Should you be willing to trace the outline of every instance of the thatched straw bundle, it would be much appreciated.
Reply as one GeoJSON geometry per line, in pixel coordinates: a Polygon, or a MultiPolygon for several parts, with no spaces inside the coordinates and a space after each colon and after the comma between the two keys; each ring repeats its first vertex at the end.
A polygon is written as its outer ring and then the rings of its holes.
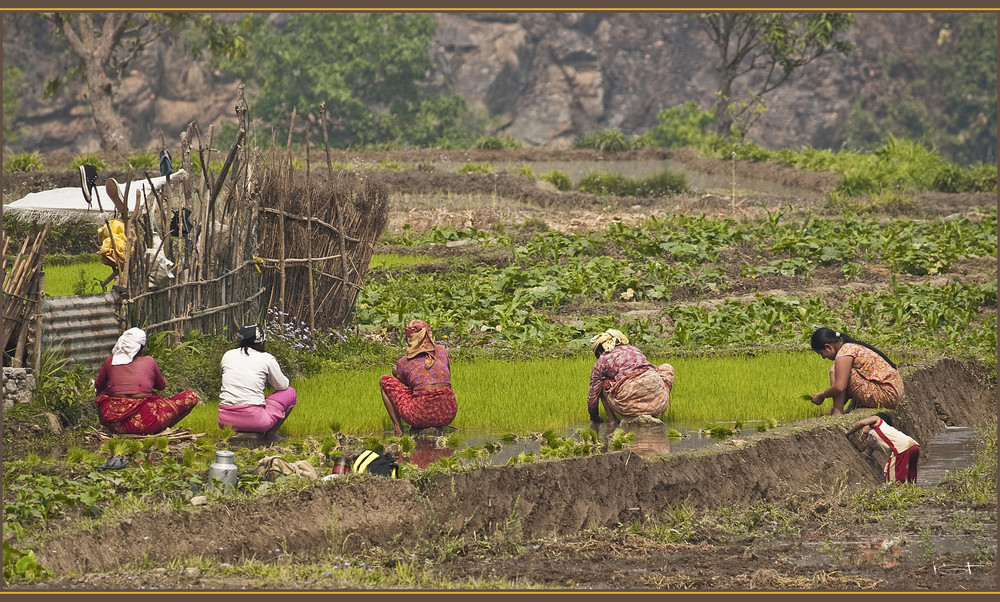
{"type": "Polygon", "coordinates": [[[351,314],[359,287],[367,272],[376,244],[388,221],[388,188],[371,173],[340,172],[333,177],[291,177],[286,173],[264,177],[260,189],[260,218],[258,255],[263,261],[263,286],[270,291],[269,305],[297,318],[312,328],[331,328],[343,324],[351,314]]]}

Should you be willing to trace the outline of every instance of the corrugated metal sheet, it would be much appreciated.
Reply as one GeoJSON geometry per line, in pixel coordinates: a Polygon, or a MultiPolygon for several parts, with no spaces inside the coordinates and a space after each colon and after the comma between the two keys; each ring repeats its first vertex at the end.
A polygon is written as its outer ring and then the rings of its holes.
{"type": "Polygon", "coordinates": [[[80,364],[97,369],[109,355],[120,334],[114,311],[114,292],[86,295],[45,297],[43,306],[41,343],[43,351],[60,345],[64,356],[80,364]]]}

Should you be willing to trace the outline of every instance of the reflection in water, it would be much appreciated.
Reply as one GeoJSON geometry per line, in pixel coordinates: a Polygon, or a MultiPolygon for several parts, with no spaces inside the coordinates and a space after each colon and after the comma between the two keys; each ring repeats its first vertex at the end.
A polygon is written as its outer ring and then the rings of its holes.
{"type": "Polygon", "coordinates": [[[627,449],[641,455],[661,455],[670,453],[670,446],[666,432],[666,427],[662,424],[658,425],[652,424],[643,424],[627,429],[631,432],[635,433],[635,438],[634,442],[626,446],[627,449]]]}
{"type": "Polygon", "coordinates": [[[455,451],[447,447],[437,447],[436,438],[417,437],[415,440],[415,447],[409,454],[408,461],[421,469],[443,457],[451,457],[455,451]]]}
{"type": "Polygon", "coordinates": [[[884,568],[891,568],[898,565],[901,553],[902,547],[900,543],[895,541],[877,540],[879,541],[865,543],[860,548],[841,560],[840,565],[855,565],[876,564],[880,565],[884,568]]]}

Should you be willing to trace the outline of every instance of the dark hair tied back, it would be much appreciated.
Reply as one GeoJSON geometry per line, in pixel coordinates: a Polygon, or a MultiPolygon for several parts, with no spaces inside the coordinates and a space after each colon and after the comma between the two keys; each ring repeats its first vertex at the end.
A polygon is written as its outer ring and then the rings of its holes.
{"type": "Polygon", "coordinates": [[[821,351],[826,344],[832,344],[838,341],[855,344],[865,347],[873,351],[883,358],[893,369],[897,369],[897,365],[888,358],[883,352],[871,345],[855,339],[845,334],[826,327],[820,327],[812,335],[810,341],[811,348],[817,352],[821,351]]]}

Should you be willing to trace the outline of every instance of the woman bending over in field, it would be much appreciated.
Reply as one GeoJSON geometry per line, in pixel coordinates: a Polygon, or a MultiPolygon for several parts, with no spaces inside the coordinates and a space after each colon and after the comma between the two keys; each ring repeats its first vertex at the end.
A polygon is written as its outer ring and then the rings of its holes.
{"type": "Polygon", "coordinates": [[[448,426],[457,415],[457,403],[450,381],[450,364],[447,350],[441,345],[435,343],[429,325],[424,320],[411,320],[405,328],[406,352],[392,368],[392,374],[381,376],[380,389],[383,402],[392,422],[394,432],[397,436],[402,435],[402,421],[417,429],[448,426]]]}
{"type": "Polygon", "coordinates": [[[812,396],[812,402],[820,406],[826,398],[833,398],[832,415],[842,414],[858,406],[870,408],[895,408],[903,398],[903,382],[895,364],[876,348],[828,328],[818,328],[811,337],[811,348],[824,358],[834,361],[830,371],[830,387],[812,396]],[[849,399],[851,404],[845,407],[849,399]]]}
{"type": "Polygon", "coordinates": [[[97,395],[96,402],[102,424],[112,433],[146,435],[156,434],[174,425],[189,413],[198,402],[198,395],[189,389],[168,399],[153,390],[161,391],[166,388],[166,382],[157,363],[151,356],[143,355],[147,336],[141,328],[130,328],[121,335],[113,348],[111,356],[106,359],[94,382],[97,395]]]}
{"type": "Polygon", "coordinates": [[[629,344],[625,335],[613,328],[591,338],[592,349],[597,359],[591,372],[587,405],[592,422],[601,422],[598,401],[603,405],[609,425],[613,427],[618,424],[618,416],[633,417],[641,415],[658,416],[667,410],[674,379],[674,370],[670,364],[654,366],[639,349],[629,344]]]}

